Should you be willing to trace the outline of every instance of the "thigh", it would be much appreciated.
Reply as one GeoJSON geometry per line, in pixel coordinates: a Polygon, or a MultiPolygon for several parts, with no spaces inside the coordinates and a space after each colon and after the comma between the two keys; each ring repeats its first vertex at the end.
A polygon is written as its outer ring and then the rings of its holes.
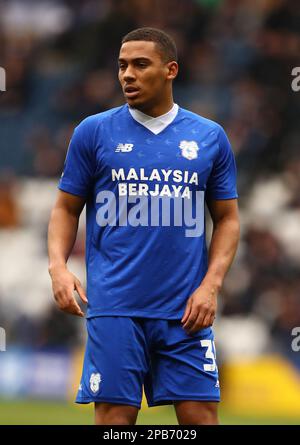
{"type": "Polygon", "coordinates": [[[184,330],[179,320],[160,320],[157,326],[160,328],[156,330],[156,345],[151,356],[151,368],[145,389],[146,394],[149,406],[153,406],[173,403],[183,401],[216,402],[220,401],[220,392],[213,331],[210,327],[199,331],[192,335],[188,335],[184,330]]]}
{"type": "Polygon", "coordinates": [[[142,388],[144,376],[148,369],[147,346],[145,340],[143,331],[139,323],[135,320],[128,317],[96,317],[87,320],[87,324],[88,336],[84,360],[82,376],[76,401],[78,403],[102,402],[120,405],[127,405],[140,408],[142,395],[142,388]]]}

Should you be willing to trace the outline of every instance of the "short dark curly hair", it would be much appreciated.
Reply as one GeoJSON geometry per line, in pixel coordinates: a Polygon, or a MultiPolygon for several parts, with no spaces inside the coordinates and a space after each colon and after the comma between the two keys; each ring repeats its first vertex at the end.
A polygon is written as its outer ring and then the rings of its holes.
{"type": "Polygon", "coordinates": [[[134,30],[125,35],[122,40],[122,44],[131,41],[150,41],[155,42],[157,46],[160,53],[162,57],[165,62],[177,61],[177,50],[176,45],[173,39],[165,32],[161,30],[155,28],[147,27],[142,27],[134,30]]]}

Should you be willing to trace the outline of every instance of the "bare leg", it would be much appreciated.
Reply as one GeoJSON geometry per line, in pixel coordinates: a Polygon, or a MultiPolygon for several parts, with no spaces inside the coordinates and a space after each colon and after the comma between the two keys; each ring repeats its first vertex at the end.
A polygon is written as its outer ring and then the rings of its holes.
{"type": "Polygon", "coordinates": [[[175,402],[174,400],[174,405],[179,425],[218,425],[218,413],[217,415],[218,404],[217,402],[187,401],[183,401],[175,402]]]}
{"type": "Polygon", "coordinates": [[[100,402],[95,403],[95,425],[135,425],[139,409],[137,407],[126,405],[120,405],[108,403],[100,402]]]}

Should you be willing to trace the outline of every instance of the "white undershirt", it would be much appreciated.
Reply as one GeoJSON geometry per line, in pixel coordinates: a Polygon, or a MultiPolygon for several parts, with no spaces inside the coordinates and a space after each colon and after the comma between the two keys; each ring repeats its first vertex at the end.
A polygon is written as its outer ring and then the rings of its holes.
{"type": "Polygon", "coordinates": [[[149,116],[138,110],[128,107],[131,115],[135,120],[144,126],[149,130],[155,134],[157,134],[164,130],[175,118],[178,112],[178,105],[174,104],[172,108],[166,113],[162,115],[157,117],[153,117],[149,116]]]}

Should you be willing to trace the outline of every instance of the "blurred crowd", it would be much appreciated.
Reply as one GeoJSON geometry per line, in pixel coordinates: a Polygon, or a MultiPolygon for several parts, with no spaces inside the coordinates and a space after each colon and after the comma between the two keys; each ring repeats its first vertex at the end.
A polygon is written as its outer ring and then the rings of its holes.
{"type": "MultiPolygon", "coordinates": [[[[75,126],[85,117],[122,104],[123,99],[117,80],[117,59],[121,38],[130,30],[144,25],[162,28],[173,36],[178,46],[180,72],[175,84],[175,100],[179,105],[219,122],[226,130],[236,156],[238,171],[238,186],[242,225],[242,237],[237,257],[226,281],[220,302],[220,320],[237,320],[240,316],[256,318],[267,331],[269,340],[264,347],[285,352],[290,351],[292,327],[300,326],[300,164],[299,139],[300,94],[291,89],[293,67],[300,65],[300,3],[289,0],[46,0],[1,0],[0,5],[0,66],[5,68],[7,75],[6,91],[0,94],[1,173],[0,190],[0,241],[10,250],[14,244],[19,255],[11,265],[3,247],[0,272],[0,325],[7,328],[9,338],[15,343],[44,347],[61,344],[74,345],[80,341],[80,322],[56,310],[51,300],[51,289],[42,283],[50,281],[46,273],[46,227],[56,182],[60,175],[70,137],[75,126]],[[20,251],[20,247],[27,233],[28,251],[20,251]],[[30,264],[29,259],[35,256],[39,252],[39,264],[30,264]],[[30,290],[40,281],[40,296],[30,290]],[[17,259],[26,263],[27,269],[16,264],[17,259]],[[30,280],[27,291],[24,282],[30,280]],[[38,243],[36,250],[29,248],[38,243]],[[35,195],[41,193],[38,202],[35,195]],[[13,268],[11,275],[6,271],[13,268]]],[[[78,268],[83,268],[83,242],[81,234],[77,249],[78,268]]]]}

